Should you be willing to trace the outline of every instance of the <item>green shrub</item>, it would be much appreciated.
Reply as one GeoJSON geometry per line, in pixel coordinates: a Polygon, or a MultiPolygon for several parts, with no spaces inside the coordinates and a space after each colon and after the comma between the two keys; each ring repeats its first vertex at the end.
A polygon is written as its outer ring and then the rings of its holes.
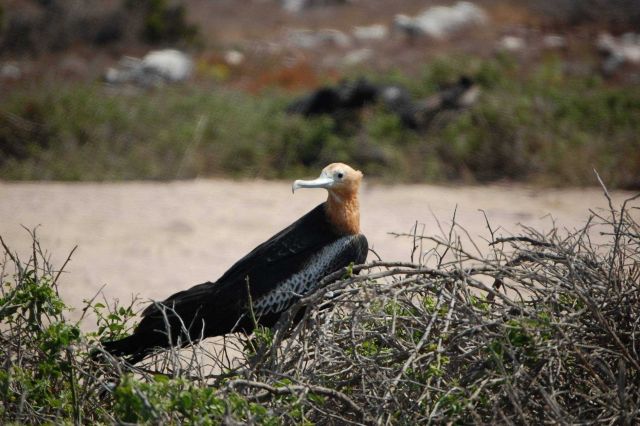
{"type": "MultiPolygon", "coordinates": [[[[46,267],[40,270],[37,263],[31,262],[24,265],[15,260],[14,265],[18,269],[11,282],[2,277],[2,289],[0,295],[0,323],[2,327],[0,354],[3,364],[0,373],[0,400],[4,401],[0,416],[6,421],[33,422],[54,422],[60,418],[77,419],[79,415],[78,406],[77,381],[79,373],[74,364],[73,346],[79,341],[81,333],[79,327],[66,321],[64,317],[66,307],[58,295],[54,277],[46,267]]],[[[8,271],[6,261],[1,270],[8,271]]],[[[7,250],[5,258],[10,255],[7,250]]]]}
{"type": "Polygon", "coordinates": [[[176,86],[124,95],[112,93],[97,85],[64,85],[17,90],[0,102],[0,153],[6,154],[0,164],[0,176],[6,179],[102,180],[107,179],[180,179],[201,176],[218,176],[282,178],[312,173],[332,161],[348,161],[372,175],[395,181],[436,181],[441,180],[490,181],[502,179],[576,185],[591,184],[594,167],[611,186],[631,187],[640,182],[638,167],[640,160],[640,90],[636,87],[615,87],[596,78],[566,74],[559,58],[550,56],[528,70],[505,55],[490,59],[442,57],[426,66],[420,78],[412,79],[398,72],[370,77],[377,82],[404,84],[417,98],[427,96],[443,84],[453,82],[463,71],[476,79],[482,91],[476,106],[464,111],[446,111],[436,115],[424,133],[404,129],[399,119],[380,106],[343,117],[306,118],[286,115],[284,109],[292,97],[273,88],[256,96],[215,86],[176,86]]]}
{"type": "Polygon", "coordinates": [[[0,418],[2,423],[47,424],[141,423],[148,424],[242,424],[391,423],[395,424],[452,423],[633,423],[640,413],[640,337],[637,325],[640,314],[640,225],[634,218],[637,202],[632,199],[606,213],[593,215],[585,227],[569,233],[554,229],[543,234],[527,227],[520,236],[493,237],[485,254],[469,254],[459,235],[469,235],[455,225],[447,238],[421,236],[428,264],[378,262],[348,267],[341,278],[304,297],[272,329],[260,328],[251,336],[225,336],[221,350],[202,344],[180,350],[171,349],[149,357],[134,367],[103,352],[97,341],[117,338],[131,331],[133,307],[88,301],[84,310],[95,313],[97,330],[87,333],[64,317],[68,310],[57,293],[58,268],[51,267],[34,234],[32,257],[24,263],[0,240],[4,250],[0,271],[0,418]],[[594,245],[594,231],[603,241],[594,245]]]}
{"type": "Polygon", "coordinates": [[[142,11],[142,29],[141,38],[150,43],[173,43],[183,41],[190,43],[195,41],[198,34],[197,27],[187,22],[185,5],[180,2],[172,2],[168,0],[126,0],[125,3],[127,8],[132,11],[142,11]]]}

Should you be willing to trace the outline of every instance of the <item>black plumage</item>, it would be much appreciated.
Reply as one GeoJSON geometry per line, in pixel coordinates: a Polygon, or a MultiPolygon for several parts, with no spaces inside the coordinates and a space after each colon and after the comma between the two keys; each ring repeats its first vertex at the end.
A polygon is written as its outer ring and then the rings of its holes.
{"type": "Polygon", "coordinates": [[[136,363],[161,348],[187,345],[206,337],[222,335],[233,332],[251,332],[255,326],[249,310],[249,299],[253,302],[257,323],[266,326],[273,326],[285,310],[298,299],[300,294],[312,291],[323,277],[350,264],[360,264],[366,260],[368,244],[364,234],[347,235],[336,231],[327,214],[326,203],[322,203],[298,220],[253,250],[237,262],[215,282],[207,282],[177,293],[162,302],[150,305],[142,312],[142,319],[132,335],[123,339],[103,343],[106,350],[117,356],[126,356],[129,362],[136,363]]]}
{"type": "Polygon", "coordinates": [[[378,95],[378,87],[363,78],[353,81],[344,80],[336,86],[330,86],[322,87],[305,96],[304,96],[290,104],[287,108],[287,112],[291,114],[300,114],[306,117],[327,114],[338,114],[353,110],[358,110],[366,106],[376,102],[378,95]]]}
{"type": "Polygon", "coordinates": [[[287,112],[291,114],[300,114],[306,117],[321,115],[330,115],[340,124],[352,124],[358,117],[352,113],[357,113],[364,108],[379,102],[390,112],[397,116],[404,127],[418,131],[427,129],[435,116],[444,111],[461,109],[470,106],[475,102],[478,92],[478,87],[470,77],[462,76],[455,84],[442,87],[433,95],[420,99],[415,99],[407,89],[401,85],[379,85],[362,78],[350,81],[344,80],[335,86],[328,86],[320,88],[292,102],[287,108],[287,112]]]}

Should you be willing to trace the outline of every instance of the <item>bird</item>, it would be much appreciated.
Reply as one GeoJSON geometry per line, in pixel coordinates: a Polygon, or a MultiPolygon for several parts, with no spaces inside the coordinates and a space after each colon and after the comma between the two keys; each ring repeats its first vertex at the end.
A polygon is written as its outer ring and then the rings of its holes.
{"type": "Polygon", "coordinates": [[[364,78],[360,78],[356,80],[344,80],[335,86],[327,86],[319,88],[311,93],[296,100],[289,105],[286,110],[288,114],[298,114],[308,117],[327,114],[330,115],[340,114],[346,111],[355,111],[376,102],[378,95],[378,87],[364,78]]]}
{"type": "Polygon", "coordinates": [[[394,113],[399,117],[401,122],[406,128],[418,131],[427,129],[435,116],[439,113],[448,110],[458,110],[472,106],[477,100],[479,93],[478,85],[469,77],[462,75],[454,85],[443,87],[436,93],[426,98],[415,101],[406,89],[397,85],[391,85],[381,88],[381,99],[388,110],[394,113]]]}
{"type": "Polygon", "coordinates": [[[294,180],[291,191],[303,188],[325,188],[328,193],[327,199],[290,225],[255,248],[235,263],[216,282],[206,282],[176,293],[161,302],[151,303],[141,314],[142,318],[132,334],[122,339],[102,342],[104,350],[133,364],[164,349],[187,346],[205,338],[239,332],[250,334],[257,324],[267,327],[274,326],[282,314],[300,298],[316,290],[324,277],[348,266],[365,263],[368,251],[368,241],[360,231],[360,215],[358,194],[363,176],[362,172],[342,163],[332,163],[323,169],[319,177],[312,180],[294,180]]]}
{"type": "MultiPolygon", "coordinates": [[[[356,80],[343,80],[338,85],[322,87],[303,97],[296,100],[289,105],[286,110],[288,114],[298,114],[308,118],[319,115],[331,115],[339,128],[359,123],[357,113],[369,105],[380,103],[390,112],[396,115],[405,128],[420,132],[427,129],[435,116],[441,112],[449,110],[459,110],[470,107],[477,101],[479,93],[478,86],[471,77],[463,75],[455,84],[442,87],[437,93],[422,99],[415,99],[406,87],[398,84],[388,84],[382,85],[371,82],[365,78],[360,78],[356,80]]],[[[317,154],[309,156],[313,162],[317,159],[317,154]]]]}

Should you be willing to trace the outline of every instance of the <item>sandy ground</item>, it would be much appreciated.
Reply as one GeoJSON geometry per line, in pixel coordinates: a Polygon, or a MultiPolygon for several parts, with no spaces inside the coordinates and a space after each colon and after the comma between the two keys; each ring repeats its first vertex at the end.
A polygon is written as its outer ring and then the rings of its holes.
{"type": "MultiPolygon", "coordinates": [[[[176,291],[204,281],[215,280],[237,259],[322,201],[326,196],[324,190],[301,190],[292,195],[289,182],[198,180],[168,183],[0,183],[0,234],[11,248],[26,258],[29,252],[30,236],[20,225],[30,228],[37,227],[42,247],[50,251],[53,264],[60,266],[74,246],[78,247],[61,280],[60,288],[64,299],[78,309],[104,285],[104,296],[129,301],[133,293],[147,299],[161,299],[176,291]]],[[[457,205],[456,221],[466,228],[482,247],[488,246],[482,238],[488,238],[482,209],[501,236],[517,232],[521,223],[543,230],[551,228],[553,218],[559,226],[572,229],[585,224],[589,210],[607,207],[601,189],[533,189],[520,186],[451,187],[423,185],[384,186],[367,184],[361,192],[362,228],[372,247],[385,260],[409,260],[412,244],[410,239],[393,237],[389,232],[410,232],[417,221],[425,234],[439,234],[437,219],[443,227],[449,225],[457,205]]],[[[616,205],[634,194],[616,191],[612,194],[616,205]]]]}

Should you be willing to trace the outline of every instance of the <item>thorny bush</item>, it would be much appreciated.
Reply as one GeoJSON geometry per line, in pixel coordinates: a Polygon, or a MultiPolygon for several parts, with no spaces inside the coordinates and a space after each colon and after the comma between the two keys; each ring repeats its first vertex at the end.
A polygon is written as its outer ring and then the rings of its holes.
{"type": "Polygon", "coordinates": [[[351,267],[326,278],[324,288],[299,300],[273,329],[259,329],[251,336],[228,337],[157,355],[135,367],[106,355],[95,357],[98,339],[125,334],[130,327],[131,307],[115,307],[89,300],[86,309],[97,310],[99,331],[87,334],[63,317],[65,308],[57,294],[58,273],[45,262],[35,238],[33,259],[23,265],[7,248],[2,272],[0,397],[2,422],[102,422],[309,424],[517,423],[604,423],[631,424],[640,414],[640,227],[638,221],[637,197],[604,213],[594,212],[583,229],[562,232],[555,227],[544,233],[525,227],[518,236],[498,236],[487,222],[491,240],[481,248],[454,222],[441,236],[409,235],[415,246],[410,262],[376,262],[351,267]],[[291,319],[305,309],[303,320],[296,325],[291,319]],[[11,276],[6,267],[15,264],[16,272],[11,276]]]}

